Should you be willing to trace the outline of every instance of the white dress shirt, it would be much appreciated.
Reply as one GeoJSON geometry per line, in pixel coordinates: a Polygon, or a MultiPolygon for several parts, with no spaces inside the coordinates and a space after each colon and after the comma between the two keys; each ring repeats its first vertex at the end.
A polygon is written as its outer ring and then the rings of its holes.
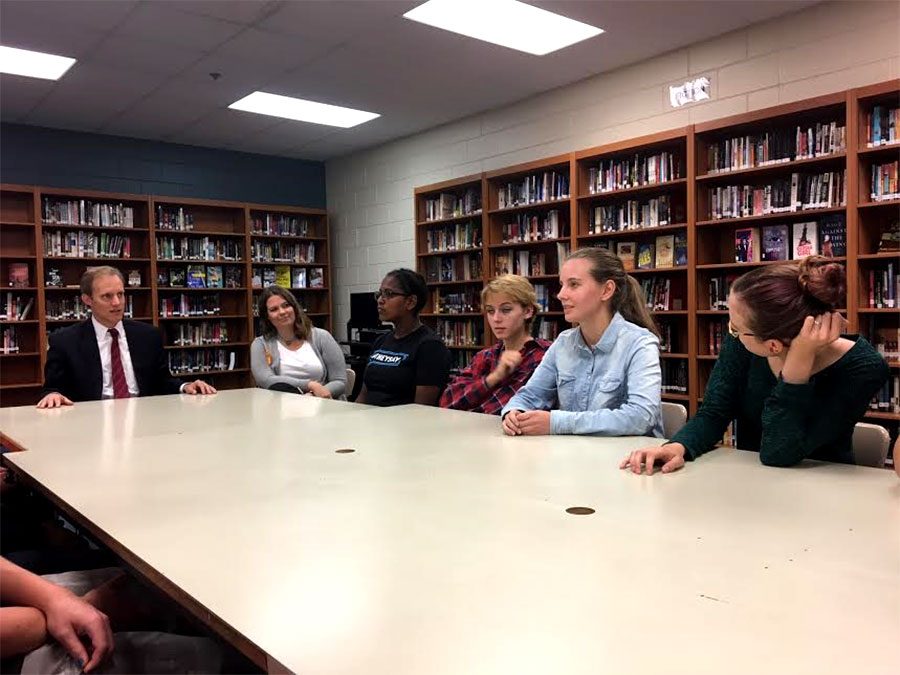
{"type": "MultiPolygon", "coordinates": [[[[101,324],[92,316],[92,321],[96,336],[100,355],[102,371],[102,399],[109,399],[114,397],[112,379],[111,346],[112,338],[109,334],[109,329],[101,324]]],[[[123,322],[119,321],[114,328],[118,331],[121,360],[129,393],[133,398],[140,395],[130,355],[129,347],[124,329],[123,322]]]]}

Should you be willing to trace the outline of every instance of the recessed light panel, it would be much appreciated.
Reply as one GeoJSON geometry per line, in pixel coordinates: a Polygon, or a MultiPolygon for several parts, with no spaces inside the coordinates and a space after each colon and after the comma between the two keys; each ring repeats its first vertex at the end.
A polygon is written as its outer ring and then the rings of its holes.
{"type": "Polygon", "coordinates": [[[379,114],[264,92],[256,91],[230,105],[228,108],[288,119],[346,128],[350,128],[379,117],[379,114]]]}
{"type": "Polygon", "coordinates": [[[77,61],[72,58],[45,53],[3,46],[0,46],[0,72],[8,74],[51,80],[57,80],[77,61]]]}

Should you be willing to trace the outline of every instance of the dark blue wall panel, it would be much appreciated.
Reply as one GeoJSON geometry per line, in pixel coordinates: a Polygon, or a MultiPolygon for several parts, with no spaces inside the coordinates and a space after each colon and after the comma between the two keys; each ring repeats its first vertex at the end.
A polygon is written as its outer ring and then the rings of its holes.
{"type": "Polygon", "coordinates": [[[1,124],[0,129],[0,182],[67,188],[228,200],[322,208],[326,207],[324,163],[158,142],[13,124],[1,124]]]}

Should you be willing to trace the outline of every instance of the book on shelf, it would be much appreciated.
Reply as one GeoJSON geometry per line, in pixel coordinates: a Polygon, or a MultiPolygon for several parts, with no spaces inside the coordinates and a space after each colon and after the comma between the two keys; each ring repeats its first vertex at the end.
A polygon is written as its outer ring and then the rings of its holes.
{"type": "Polygon", "coordinates": [[[561,269],[561,267],[570,254],[571,252],[571,247],[570,242],[557,242],[556,246],[557,252],[557,269],[561,269]]]}
{"type": "Polygon", "coordinates": [[[157,205],[156,212],[156,228],[160,230],[183,231],[192,231],[194,228],[194,219],[193,214],[185,211],[183,207],[169,207],[161,205],[157,205]]]}
{"type": "Polygon", "coordinates": [[[818,224],[820,244],[820,255],[827,257],[842,257],[846,256],[846,225],[844,217],[841,214],[836,216],[827,216],[821,219],[818,224]]]}
{"type": "Polygon", "coordinates": [[[544,214],[517,214],[514,220],[502,224],[502,243],[530,242],[548,240],[568,236],[568,229],[565,221],[560,219],[560,213],[557,209],[553,209],[544,214]]]}
{"type": "Polygon", "coordinates": [[[731,286],[738,277],[736,274],[729,274],[712,277],[708,280],[709,300],[709,308],[712,310],[728,310],[728,306],[727,301],[731,286]]]}
{"type": "Polygon", "coordinates": [[[809,222],[799,222],[793,224],[792,253],[792,258],[798,260],[818,253],[818,247],[817,224],[814,220],[809,222]]]}
{"type": "Polygon", "coordinates": [[[504,185],[497,188],[498,202],[498,209],[509,208],[541,202],[569,198],[569,179],[567,173],[552,170],[529,175],[515,181],[509,181],[504,185]]]}
{"type": "Polygon", "coordinates": [[[276,273],[274,267],[263,267],[261,272],[262,276],[262,284],[263,288],[265,288],[275,284],[276,282],[276,273]]]}
{"type": "Polygon", "coordinates": [[[870,402],[869,407],[871,411],[887,413],[900,413],[900,375],[892,373],[879,391],[875,394],[870,402]]]}
{"type": "Polygon", "coordinates": [[[319,288],[324,287],[324,269],[320,267],[313,267],[309,269],[308,275],[310,288],[319,288]]]}
{"type": "Polygon", "coordinates": [[[645,200],[629,200],[622,203],[597,205],[591,211],[590,234],[665,226],[676,220],[679,216],[683,217],[680,206],[674,210],[669,195],[661,195],[645,200]]]}
{"type": "Polygon", "coordinates": [[[120,203],[102,203],[84,199],[70,200],[44,197],[42,203],[42,223],[94,227],[111,227],[134,228],[134,208],[120,203]]]}
{"type": "Polygon", "coordinates": [[[240,268],[235,266],[224,266],[224,288],[240,288],[242,285],[242,273],[240,268]]]}
{"type": "Polygon", "coordinates": [[[512,255],[512,251],[509,250],[505,251],[497,251],[494,255],[494,276],[499,276],[513,273],[512,255]]]}
{"type": "Polygon", "coordinates": [[[480,191],[474,187],[468,187],[459,195],[449,192],[442,192],[438,196],[425,199],[425,220],[429,221],[478,214],[481,210],[481,198],[480,191]]]}
{"type": "Polygon", "coordinates": [[[866,117],[867,125],[866,146],[870,148],[898,142],[898,131],[900,131],[900,107],[895,106],[875,105],[866,117]]]}
{"type": "Polygon", "coordinates": [[[588,188],[591,195],[672,181],[682,177],[682,166],[680,156],[677,152],[661,151],[656,153],[646,154],[637,153],[630,157],[598,161],[598,166],[588,167],[588,188]]]}
{"type": "Polygon", "coordinates": [[[868,308],[898,308],[897,300],[900,295],[900,276],[898,276],[898,265],[892,261],[877,269],[869,270],[868,275],[868,308]]]}
{"type": "Polygon", "coordinates": [[[12,262],[8,266],[8,278],[9,286],[15,288],[22,288],[30,286],[30,280],[29,267],[28,263],[12,262]]]}
{"type": "Polygon", "coordinates": [[[187,265],[187,286],[190,288],[206,288],[206,273],[205,266],[201,265],[187,265]]]}
{"type": "Polygon", "coordinates": [[[8,291],[3,298],[3,303],[0,309],[0,319],[10,321],[19,321],[26,320],[33,306],[34,298],[18,295],[10,291],[8,291]]]}
{"type": "Polygon", "coordinates": [[[307,269],[301,267],[292,269],[291,288],[307,288],[307,269]]]}
{"type": "Polygon", "coordinates": [[[635,269],[636,261],[636,242],[618,242],[616,246],[616,254],[620,259],[626,272],[635,269]]]}
{"type": "Polygon", "coordinates": [[[898,172],[900,172],[900,160],[896,160],[892,162],[874,164],[871,169],[871,183],[870,196],[871,200],[876,202],[900,199],[900,183],[898,183],[898,172]]]}
{"type": "Polygon", "coordinates": [[[482,246],[482,236],[481,225],[473,221],[447,226],[429,228],[426,237],[426,249],[427,253],[450,252],[463,249],[478,248],[482,246]]]}
{"type": "Polygon", "coordinates": [[[637,262],[637,269],[652,269],[655,265],[655,246],[651,243],[641,243],[638,245],[637,262]]]}
{"type": "Polygon", "coordinates": [[[284,236],[295,236],[300,237],[315,236],[315,233],[311,230],[309,221],[306,217],[267,213],[263,215],[255,214],[251,215],[251,233],[257,235],[284,236]]]}
{"type": "Polygon", "coordinates": [[[724,343],[725,337],[727,334],[727,326],[725,321],[711,321],[708,327],[708,355],[718,356],[724,343]]]}
{"type": "Polygon", "coordinates": [[[661,235],[656,237],[655,241],[656,259],[656,268],[669,268],[674,266],[675,235],[661,235]]]}
{"type": "Polygon", "coordinates": [[[788,162],[794,160],[825,156],[846,151],[846,125],[838,121],[831,121],[775,129],[755,134],[734,137],[709,144],[707,148],[708,173],[718,173],[759,167],[788,162]]]}
{"type": "Polygon", "coordinates": [[[755,227],[745,228],[736,229],[734,235],[734,260],[736,263],[759,262],[760,258],[760,246],[759,229],[755,227]]]}
{"type": "Polygon", "coordinates": [[[761,257],[763,261],[785,261],[790,259],[790,235],[788,225],[773,225],[762,227],[761,257]]]}
{"type": "Polygon", "coordinates": [[[846,171],[834,171],[817,174],[807,174],[793,173],[791,177],[775,179],[764,185],[734,185],[709,188],[709,219],[742,218],[800,211],[812,209],[846,206],[846,171]]]}
{"type": "Polygon", "coordinates": [[[900,251],[900,218],[895,215],[884,224],[882,228],[877,251],[880,253],[900,251]]]}
{"type": "Polygon", "coordinates": [[[275,284],[276,284],[284,288],[290,288],[291,278],[291,268],[287,265],[277,265],[275,268],[275,284]]]}
{"type": "Polygon", "coordinates": [[[650,311],[669,311],[675,309],[681,309],[683,304],[681,299],[673,299],[671,296],[671,279],[665,276],[651,276],[641,279],[640,283],[646,305],[650,311]]]}
{"type": "Polygon", "coordinates": [[[185,287],[186,279],[185,269],[174,267],[169,269],[168,280],[168,286],[175,287],[185,287]]]}
{"type": "Polygon", "coordinates": [[[126,275],[128,287],[140,287],[142,283],[142,276],[140,270],[132,269],[126,275]]]}
{"type": "Polygon", "coordinates": [[[207,283],[207,288],[224,288],[223,271],[223,267],[220,265],[210,265],[206,267],[207,283]]]}
{"type": "Polygon", "coordinates": [[[678,267],[686,266],[688,261],[688,255],[687,234],[683,232],[674,234],[674,254],[675,266],[678,267]]]}

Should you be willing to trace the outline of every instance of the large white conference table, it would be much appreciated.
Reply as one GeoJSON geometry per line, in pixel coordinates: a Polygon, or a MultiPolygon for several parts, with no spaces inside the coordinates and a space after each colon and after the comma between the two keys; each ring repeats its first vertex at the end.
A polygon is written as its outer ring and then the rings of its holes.
{"type": "Polygon", "coordinates": [[[762,467],[755,453],[719,449],[672,475],[638,476],[616,469],[624,453],[649,442],[644,438],[504,437],[496,417],[413,406],[384,409],[257,390],[238,390],[207,397],[172,396],[86,403],[58,410],[0,409],[3,444],[23,451],[4,454],[4,463],[115,551],[134,572],[150,581],[269,671],[336,674],[712,673],[884,674],[900,672],[900,483],[890,471],[810,462],[788,470],[762,467]],[[570,506],[594,509],[589,515],[570,515],[570,506]]]}

